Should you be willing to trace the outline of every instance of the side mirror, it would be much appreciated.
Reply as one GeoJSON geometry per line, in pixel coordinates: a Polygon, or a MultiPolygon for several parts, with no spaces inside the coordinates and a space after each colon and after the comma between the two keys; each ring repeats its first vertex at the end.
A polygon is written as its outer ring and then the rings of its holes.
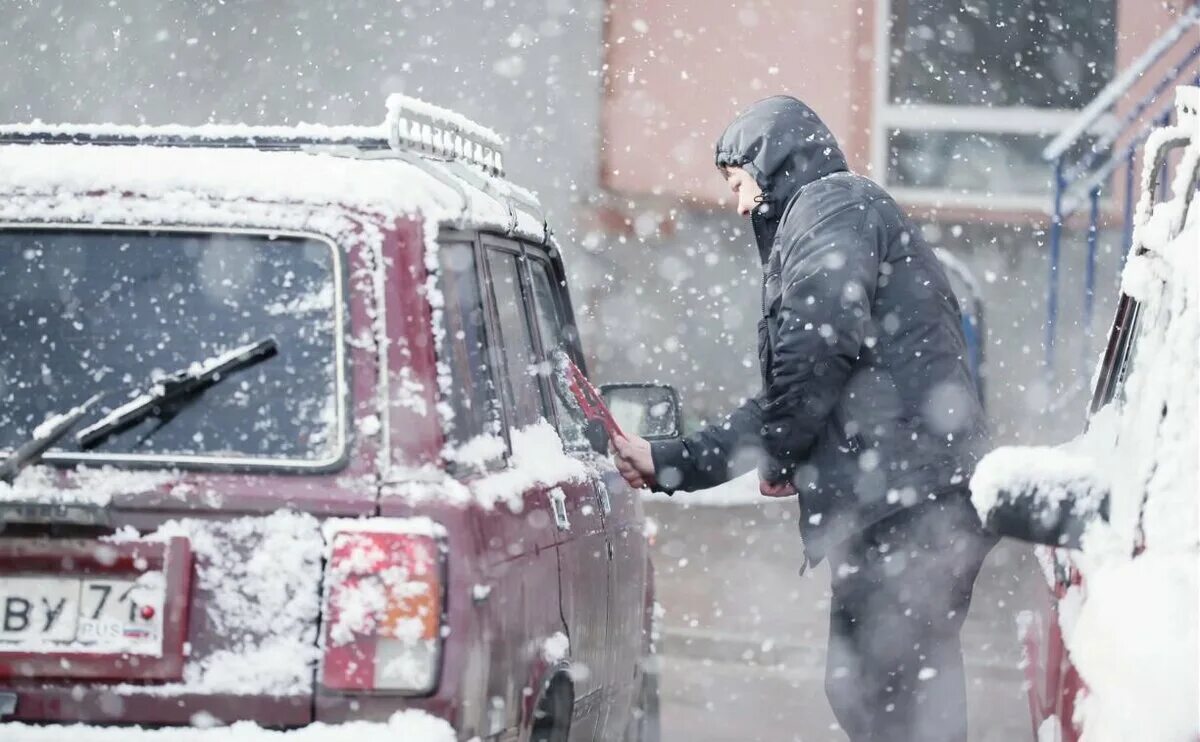
{"type": "Polygon", "coordinates": [[[682,432],[682,413],[678,394],[674,388],[668,385],[625,383],[601,385],[600,392],[613,417],[622,430],[649,440],[661,440],[679,437],[682,432]]]}
{"type": "Polygon", "coordinates": [[[1048,471],[1045,463],[1047,450],[1012,447],[998,449],[981,461],[971,482],[972,498],[986,527],[995,534],[1045,546],[1081,549],[1084,532],[1097,520],[1108,522],[1110,515],[1110,495],[1108,487],[1091,474],[1094,469],[1080,456],[1056,450],[1056,465],[1048,471]]]}

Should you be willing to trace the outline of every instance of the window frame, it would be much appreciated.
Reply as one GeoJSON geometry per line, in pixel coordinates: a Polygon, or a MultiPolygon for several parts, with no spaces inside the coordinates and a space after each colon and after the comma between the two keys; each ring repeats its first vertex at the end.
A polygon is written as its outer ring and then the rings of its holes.
{"type": "MultiPolygon", "coordinates": [[[[489,462],[484,471],[494,471],[503,469],[511,452],[511,437],[496,369],[498,359],[491,339],[497,325],[491,316],[487,268],[478,233],[444,229],[438,235],[439,248],[451,245],[469,246],[473,257],[481,307],[483,314],[483,331],[485,356],[488,364],[486,381],[490,381],[494,396],[490,401],[499,412],[499,429],[495,432],[505,443],[505,455],[500,458],[489,462]]],[[[442,291],[444,274],[439,259],[438,266],[438,288],[442,291]]],[[[453,474],[460,474],[459,466],[453,462],[446,462],[453,474]]],[[[445,348],[438,348],[438,362],[446,362],[445,348]]],[[[453,443],[449,430],[442,429],[447,443],[453,443]]],[[[451,404],[439,390],[444,402],[451,404]]]]}
{"type": "MultiPolygon", "coordinates": [[[[562,264],[550,250],[523,243],[526,258],[522,278],[527,283],[529,291],[527,298],[530,317],[534,326],[535,343],[542,362],[549,362],[549,351],[545,344],[545,339],[540,337],[540,327],[536,319],[536,300],[533,294],[532,263],[537,262],[544,266],[550,279],[552,299],[555,303],[555,308],[565,327],[575,327],[573,337],[563,339],[565,348],[571,359],[586,377],[586,368],[583,361],[578,329],[570,300],[562,264]]],[[[554,418],[551,422],[563,441],[564,449],[567,453],[590,451],[590,444],[585,440],[576,444],[563,438],[561,417],[564,413],[552,388],[548,389],[554,418]]],[[[543,388],[548,388],[549,384],[542,384],[543,388]]]]}
{"type": "Polygon", "coordinates": [[[932,104],[897,104],[892,102],[890,93],[892,48],[890,28],[894,0],[877,0],[874,35],[875,59],[873,81],[874,122],[870,134],[870,163],[877,180],[900,202],[929,207],[956,207],[972,209],[1043,212],[1050,194],[1031,195],[974,193],[942,188],[919,188],[894,185],[889,160],[891,132],[955,132],[988,135],[1036,135],[1050,138],[1067,128],[1077,119],[1080,109],[1052,109],[1027,106],[995,106],[932,104]]]}
{"type": "MultiPolygon", "coordinates": [[[[480,233],[478,241],[485,278],[484,291],[485,315],[490,331],[489,335],[498,341],[489,345],[489,358],[503,380],[496,380],[507,447],[510,455],[512,451],[510,431],[515,427],[516,411],[511,408],[501,386],[511,384],[506,363],[501,354],[501,344],[506,342],[500,323],[494,280],[490,264],[487,259],[489,250],[512,255],[517,259],[518,289],[527,330],[530,334],[535,358],[545,358],[540,339],[540,332],[533,314],[532,300],[526,257],[526,247],[522,242],[488,233],[480,233]]],[[[553,396],[545,380],[539,375],[537,381],[543,411],[554,416],[553,396]]],[[[515,394],[510,385],[509,394],[515,398],[515,394]]],[[[554,425],[557,420],[547,420],[554,425]]]]}
{"type": "Polygon", "coordinates": [[[1137,301],[1125,294],[1121,295],[1100,369],[1089,410],[1089,416],[1094,414],[1114,400],[1121,389],[1128,374],[1135,337],[1140,323],[1141,307],[1137,301]]]}
{"type": "MultiPolygon", "coordinates": [[[[63,232],[144,233],[192,234],[201,237],[211,237],[216,235],[290,239],[315,241],[327,247],[332,255],[332,281],[335,291],[334,303],[333,354],[334,388],[331,393],[337,405],[337,419],[333,429],[339,438],[336,450],[323,459],[301,459],[277,457],[165,453],[143,454],[80,451],[76,452],[47,451],[41,458],[44,463],[62,468],[80,465],[114,465],[133,469],[169,466],[183,471],[253,473],[332,473],[348,468],[354,457],[354,441],[351,428],[355,418],[355,402],[350,381],[353,375],[349,345],[352,291],[349,264],[344,241],[314,229],[270,229],[251,227],[223,227],[199,224],[171,224],[167,225],[103,223],[75,223],[32,220],[0,222],[0,231],[42,230],[63,232]]],[[[0,459],[9,454],[10,450],[0,450],[0,459]]]]}
{"type": "MultiPolygon", "coordinates": [[[[438,236],[441,244],[468,244],[472,246],[484,318],[484,333],[489,376],[495,393],[494,402],[500,413],[498,434],[505,442],[505,455],[486,471],[505,469],[511,462],[515,411],[511,408],[503,385],[512,383],[500,347],[506,340],[500,322],[494,279],[488,257],[490,251],[508,254],[517,258],[520,298],[524,311],[524,318],[533,346],[534,357],[540,362],[547,360],[548,354],[535,313],[536,309],[532,286],[531,262],[538,261],[548,269],[555,308],[566,325],[578,328],[566,281],[564,267],[555,245],[540,245],[493,232],[443,229],[438,236]]],[[[537,383],[547,421],[561,435],[559,423],[560,408],[548,381],[539,375],[537,383]]],[[[586,374],[578,329],[564,343],[573,361],[586,374]]],[[[567,446],[564,440],[564,448],[569,454],[587,450],[584,446],[567,446]]]]}

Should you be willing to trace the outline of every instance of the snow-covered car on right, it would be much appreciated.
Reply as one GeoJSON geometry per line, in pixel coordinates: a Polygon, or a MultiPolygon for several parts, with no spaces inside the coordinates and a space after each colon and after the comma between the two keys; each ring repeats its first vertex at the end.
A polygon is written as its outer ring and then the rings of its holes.
{"type": "Polygon", "coordinates": [[[1088,427],[1080,437],[1060,447],[1002,447],[981,462],[972,483],[973,497],[982,517],[998,532],[1046,545],[1037,551],[1051,589],[1044,611],[1027,615],[1023,624],[1031,711],[1038,741],[1200,740],[1200,657],[1197,650],[1200,547],[1200,212],[1195,197],[1200,169],[1200,88],[1186,87],[1177,91],[1177,124],[1154,131],[1145,145],[1145,167],[1132,247],[1124,271],[1118,308],[1096,379],[1088,427]],[[1156,198],[1168,158],[1176,163],[1168,198],[1156,198]]]}

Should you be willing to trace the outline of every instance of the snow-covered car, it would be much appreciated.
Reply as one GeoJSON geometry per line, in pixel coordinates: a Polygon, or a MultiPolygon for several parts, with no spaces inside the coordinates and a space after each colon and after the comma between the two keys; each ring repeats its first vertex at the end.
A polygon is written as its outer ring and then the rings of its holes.
{"type": "Polygon", "coordinates": [[[534,196],[503,177],[499,137],[456,113],[393,95],[384,124],[358,127],[0,126],[0,541],[0,740],[407,740],[650,740],[656,736],[656,686],[644,660],[650,655],[653,592],[641,504],[605,456],[604,432],[579,397],[584,363],[560,253],[534,196]]]}
{"type": "Polygon", "coordinates": [[[1037,549],[1050,589],[1044,610],[1023,616],[1030,704],[1037,739],[1097,742],[1116,740],[1194,741],[1200,738],[1200,609],[1200,463],[1200,212],[1195,195],[1200,182],[1200,87],[1178,90],[1176,124],[1152,132],[1145,146],[1145,168],[1131,252],[1123,274],[1118,308],[1096,379],[1088,426],[1082,436],[1058,448],[1000,448],[982,461],[972,481],[973,498],[982,515],[997,531],[1049,546],[1037,549]],[[1157,201],[1163,164],[1177,159],[1169,198],[1157,201]]]}

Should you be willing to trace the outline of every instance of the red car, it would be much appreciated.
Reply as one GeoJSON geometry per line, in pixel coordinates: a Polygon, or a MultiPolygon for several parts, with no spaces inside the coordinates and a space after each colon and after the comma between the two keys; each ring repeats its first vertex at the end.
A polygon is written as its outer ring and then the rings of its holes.
{"type": "Polygon", "coordinates": [[[1106,742],[1110,740],[1200,741],[1200,485],[1196,455],[1200,445],[1200,213],[1195,196],[1200,183],[1200,88],[1184,88],[1177,93],[1177,123],[1153,133],[1146,145],[1143,190],[1117,311],[1095,384],[1088,429],[1077,439],[1059,447],[998,449],[981,462],[971,484],[976,504],[995,530],[1039,544],[1038,555],[1050,588],[1041,611],[1024,615],[1023,634],[1034,737],[1041,742],[1106,742]],[[1163,165],[1178,154],[1168,198],[1159,197],[1163,165]]]}
{"type": "MultiPolygon", "coordinates": [[[[110,726],[191,727],[185,739],[205,739],[233,721],[277,740],[342,724],[352,739],[649,740],[657,736],[656,685],[644,662],[650,653],[653,588],[640,499],[617,475],[606,455],[605,407],[566,374],[584,365],[560,252],[532,195],[503,178],[499,138],[459,115],[396,95],[383,125],[372,127],[0,127],[0,419],[0,739],[109,739],[110,726]]],[[[154,730],[122,729],[120,740],[161,739],[154,730]]],[[[679,409],[655,406],[656,419],[676,423],[679,409]]]]}

